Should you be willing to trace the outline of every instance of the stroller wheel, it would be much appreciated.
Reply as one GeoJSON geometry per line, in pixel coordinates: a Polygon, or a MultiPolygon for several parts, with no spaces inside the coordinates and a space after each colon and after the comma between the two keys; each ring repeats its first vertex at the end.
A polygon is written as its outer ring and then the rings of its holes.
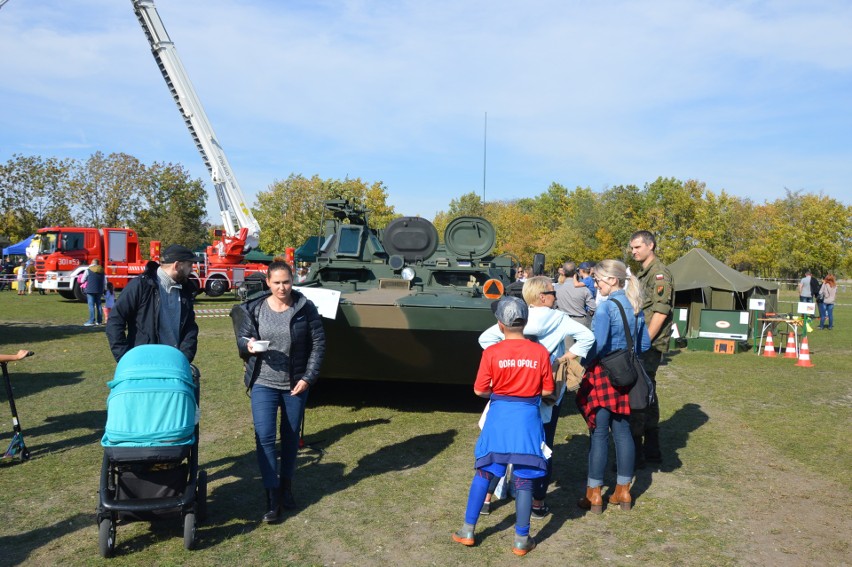
{"type": "Polygon", "coordinates": [[[206,500],[207,494],[207,472],[203,470],[198,472],[196,499],[196,512],[198,521],[203,523],[206,519],[207,515],[207,504],[206,500]]]}
{"type": "Polygon", "coordinates": [[[109,558],[113,556],[115,546],[116,526],[115,522],[107,517],[99,522],[99,549],[100,555],[104,558],[109,558]]]}
{"type": "Polygon", "coordinates": [[[184,548],[191,551],[195,545],[196,533],[196,513],[190,512],[184,515],[184,548]]]}

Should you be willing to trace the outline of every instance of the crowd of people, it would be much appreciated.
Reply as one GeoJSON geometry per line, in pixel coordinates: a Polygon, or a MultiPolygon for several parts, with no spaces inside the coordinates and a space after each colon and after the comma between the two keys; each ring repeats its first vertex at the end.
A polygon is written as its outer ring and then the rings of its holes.
{"type": "Polygon", "coordinates": [[[837,285],[835,276],[830,273],[826,274],[822,282],[809,271],[806,271],[804,277],[799,281],[798,288],[799,298],[800,302],[809,303],[817,302],[819,316],[819,324],[818,329],[823,330],[832,330],[834,325],[834,308],[836,300],[837,285]]]}
{"type": "MultiPolygon", "coordinates": [[[[639,268],[635,276],[623,261],[608,258],[597,263],[565,261],[555,279],[534,273],[530,267],[517,268],[517,279],[491,307],[497,322],[478,337],[483,353],[473,387],[474,393],[489,400],[480,423],[481,431],[474,450],[475,464],[462,525],[451,538],[467,547],[475,545],[477,520],[491,512],[491,498],[500,479],[512,487],[516,506],[513,553],[522,557],[535,548],[536,542],[530,532],[532,519],[544,519],[552,512],[545,499],[553,472],[553,451],[558,420],[569,391],[590,432],[585,490],[576,505],[594,514],[605,509],[604,486],[611,437],[615,448],[615,483],[606,501],[609,506],[630,511],[633,501],[630,490],[636,470],[665,458],[660,442],[659,399],[653,394],[637,401],[631,385],[618,385],[607,360],[625,350],[637,359],[654,393],[658,369],[670,344],[675,286],[669,269],[659,260],[654,234],[638,230],[629,240],[629,252],[639,268]],[[576,387],[568,388],[570,375],[576,376],[576,387]]],[[[316,383],[325,353],[325,333],[317,307],[293,286],[302,275],[280,257],[267,268],[267,290],[242,302],[231,311],[238,353],[244,363],[244,378],[254,425],[256,458],[266,497],[262,522],[273,523],[297,506],[293,488],[297,452],[308,393],[316,383]]],[[[180,350],[191,364],[196,354],[199,329],[195,320],[194,299],[198,291],[189,276],[196,258],[192,250],[173,244],[163,252],[160,263],[149,262],[141,275],[131,280],[118,298],[97,260],[81,275],[80,284],[87,296],[89,315],[86,326],[105,324],[110,350],[117,361],[136,345],[165,344],[180,350]]],[[[830,273],[820,283],[809,271],[798,286],[800,300],[820,303],[820,329],[832,329],[837,283],[830,273]]]]}
{"type": "Polygon", "coordinates": [[[659,440],[659,404],[656,395],[632,396],[636,385],[618,385],[605,361],[623,350],[640,364],[655,393],[657,371],[670,342],[674,300],[672,275],[657,256],[654,234],[639,230],[630,238],[629,249],[641,270],[634,276],[623,262],[611,258],[595,264],[567,262],[560,267],[556,283],[549,277],[533,275],[526,266],[518,270],[522,300],[512,294],[512,285],[493,307],[498,324],[482,332],[480,343],[484,350],[474,386],[474,394],[490,399],[480,423],[481,432],[475,447],[475,473],[471,483],[462,526],[452,534],[452,540],[467,546],[476,545],[475,530],[479,516],[490,514],[491,495],[500,477],[514,489],[516,509],[513,554],[524,556],[537,546],[530,532],[531,519],[545,518],[551,509],[544,503],[552,471],[552,454],[556,424],[567,388],[557,368],[582,361],[582,376],[574,400],[590,431],[586,492],[576,503],[581,509],[600,514],[604,508],[603,488],[611,433],[616,453],[616,483],[608,500],[609,505],[630,511],[633,502],[630,490],[636,468],[644,467],[647,461],[661,462],[663,456],[659,440]]]}

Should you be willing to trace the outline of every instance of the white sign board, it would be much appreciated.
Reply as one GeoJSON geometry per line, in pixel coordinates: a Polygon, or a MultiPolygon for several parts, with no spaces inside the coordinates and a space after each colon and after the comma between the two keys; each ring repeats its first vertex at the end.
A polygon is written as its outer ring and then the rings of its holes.
{"type": "Polygon", "coordinates": [[[814,315],[815,313],[816,304],[811,302],[799,302],[797,305],[797,313],[802,314],[814,315]]]}
{"type": "Polygon", "coordinates": [[[341,294],[341,291],[322,288],[293,286],[294,287],[314,303],[318,310],[319,314],[323,317],[331,319],[335,319],[341,294]]]}
{"type": "Polygon", "coordinates": [[[766,300],[762,298],[750,298],[749,301],[749,310],[756,311],[765,311],[765,304],[766,300]]]}

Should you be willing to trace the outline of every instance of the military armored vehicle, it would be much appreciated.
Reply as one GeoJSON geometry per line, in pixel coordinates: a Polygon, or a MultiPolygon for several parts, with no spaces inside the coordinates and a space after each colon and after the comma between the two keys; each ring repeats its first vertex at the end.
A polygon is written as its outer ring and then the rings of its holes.
{"type": "Polygon", "coordinates": [[[495,242],[495,229],[486,219],[478,217],[459,217],[450,222],[440,243],[436,228],[429,220],[418,217],[396,218],[382,232],[370,228],[366,212],[344,200],[331,200],[324,204],[329,217],[324,223],[322,238],[317,241],[316,261],[299,287],[310,297],[313,288],[340,292],[334,319],[324,319],[328,347],[321,374],[326,377],[411,382],[472,384],[482,352],[477,340],[481,332],[496,322],[489,305],[503,294],[504,287],[510,283],[517,261],[510,255],[491,255],[495,242]]]}

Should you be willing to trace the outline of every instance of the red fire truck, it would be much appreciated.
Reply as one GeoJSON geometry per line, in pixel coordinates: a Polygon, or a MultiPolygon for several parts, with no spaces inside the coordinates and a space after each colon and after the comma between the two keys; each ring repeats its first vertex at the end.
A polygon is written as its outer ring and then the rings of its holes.
{"type": "Polygon", "coordinates": [[[147,262],[142,258],[137,234],[134,230],[119,228],[48,227],[37,230],[38,252],[35,260],[36,268],[36,287],[43,289],[57,291],[63,298],[84,301],[86,296],[77,283],[78,276],[87,269],[94,259],[99,260],[108,278],[117,289],[123,289],[130,278],[142,273],[147,262]]]}
{"type": "MultiPolygon", "coordinates": [[[[124,289],[130,279],[142,273],[148,261],[142,258],[138,236],[134,230],[125,228],[49,227],[38,230],[38,253],[36,257],[36,286],[41,289],[57,291],[63,298],[85,301],[85,293],[81,290],[77,280],[79,275],[87,269],[94,259],[98,260],[104,268],[108,280],[118,290],[124,289]]],[[[197,286],[209,296],[216,297],[232,289],[238,289],[248,279],[261,279],[265,277],[266,265],[259,263],[242,263],[217,252],[216,247],[210,246],[206,254],[200,254],[192,276],[197,286]],[[209,258],[211,254],[216,255],[212,262],[209,258]]],[[[152,260],[159,261],[160,241],[151,241],[149,255],[152,260]]]]}

